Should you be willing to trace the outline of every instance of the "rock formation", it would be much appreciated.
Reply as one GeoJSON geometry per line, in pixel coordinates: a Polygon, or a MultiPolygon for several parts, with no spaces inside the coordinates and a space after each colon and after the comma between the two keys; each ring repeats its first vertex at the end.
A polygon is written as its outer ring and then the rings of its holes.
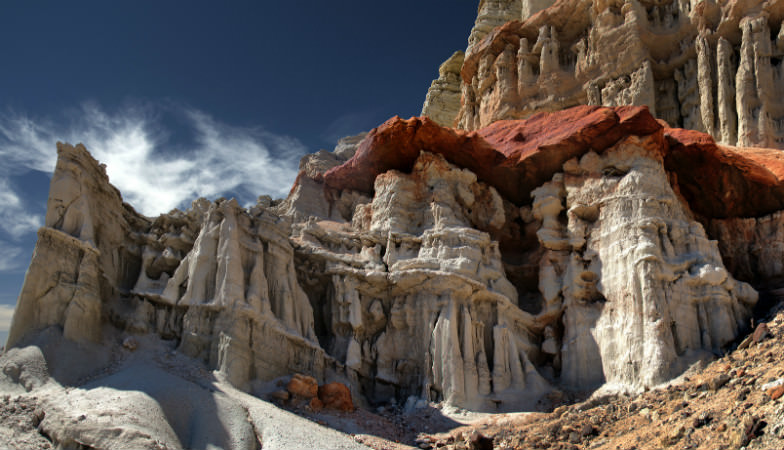
{"type": "MultiPolygon", "coordinates": [[[[97,355],[93,365],[112,366],[111,358],[89,349],[106,342],[129,354],[165,341],[172,350],[159,358],[200,362],[227,386],[263,396],[267,383],[286,378],[288,391],[275,390],[277,396],[304,398],[312,410],[428,400],[475,410],[533,410],[565,391],[641,391],[678,376],[692,363],[723,351],[748,329],[753,309],[781,290],[784,276],[784,155],[779,137],[784,112],[775,93],[781,78],[778,52],[784,9],[778,0],[752,5],[673,2],[560,0],[482,0],[467,51],[447,59],[430,88],[421,118],[391,119],[370,132],[342,139],[334,150],[305,156],[287,199],[260,196],[255,206],[243,209],[236,200],[196,200],[187,211],[174,210],[153,219],[139,215],[110,183],[104,168],[80,145],[59,144],[46,217],[18,302],[8,340],[9,354],[0,359],[0,384],[28,391],[39,389],[52,377],[64,385],[89,383],[47,364],[61,348],[97,355]]],[[[60,444],[86,429],[99,445],[106,444],[105,422],[74,421],[60,405],[45,424],[60,444]]],[[[234,437],[255,435],[250,407],[232,404],[238,393],[201,393],[233,416],[234,437]]],[[[174,443],[188,433],[172,425],[159,434],[174,443]]],[[[74,405],[90,403],[94,393],[86,389],[70,397],[74,405]]],[[[143,400],[161,418],[172,404],[143,400]]],[[[138,384],[118,375],[111,382],[131,391],[138,384]]],[[[133,437],[140,446],[152,439],[143,433],[133,437]]]]}
{"type": "MultiPolygon", "coordinates": [[[[538,115],[525,122],[500,122],[471,134],[441,129],[428,122],[392,120],[370,134],[352,159],[324,176],[327,186],[368,191],[367,180],[389,168],[417,173],[416,149],[437,152],[454,164],[469,155],[466,164],[502,194],[503,200],[525,208],[519,217],[538,224],[539,250],[516,256],[521,260],[538,256],[538,284],[532,289],[517,285],[518,306],[525,311],[539,312],[529,333],[537,336],[541,346],[535,361],[550,359],[550,370],[559,371],[561,384],[576,388],[594,387],[605,382],[630,387],[650,386],[669,378],[699,351],[723,346],[734,339],[758,296],[748,285],[735,281],[724,268],[716,243],[710,241],[691,211],[670,186],[664,162],[689,160],[684,148],[694,145],[680,130],[663,129],[644,109],[583,107],[554,114],[538,115]],[[389,145],[390,137],[406,136],[406,142],[389,145]],[[631,346],[628,340],[633,333],[640,333],[631,346]],[[566,210],[566,224],[559,218],[566,210]]],[[[715,158],[714,178],[741,168],[747,170],[747,182],[754,183],[754,165],[726,148],[727,154],[710,155],[721,150],[707,138],[702,163],[715,158]]],[[[779,205],[751,205],[706,183],[700,185],[704,195],[722,194],[724,202],[699,206],[699,212],[715,213],[720,205],[725,209],[718,214],[746,212],[727,209],[755,207],[758,214],[779,205]]],[[[694,165],[669,163],[681,184],[674,186],[679,192],[696,184],[694,165]]],[[[506,243],[506,229],[474,223],[506,243]]],[[[505,263],[506,275],[512,278],[516,268],[505,263]]],[[[375,199],[380,195],[379,179],[385,175],[376,176],[375,199]]],[[[501,247],[502,258],[515,259],[501,247]]],[[[530,236],[517,236],[518,241],[531,240],[530,236]]],[[[396,193],[408,190],[398,186],[396,193]]]]}
{"type": "Polygon", "coordinates": [[[652,113],[672,126],[706,132],[723,144],[750,147],[784,148],[784,104],[775,93],[784,89],[781,60],[784,43],[781,24],[784,19],[784,1],[727,2],[676,0],[665,1],[517,0],[481,1],[475,27],[470,34],[461,76],[462,101],[459,113],[453,117],[451,103],[440,113],[429,109],[427,116],[447,115],[463,129],[472,130],[483,128],[497,120],[526,118],[539,111],[554,111],[582,104],[614,106],[619,105],[648,105],[652,113]]]}
{"type": "Polygon", "coordinates": [[[314,337],[312,309],[294,274],[294,252],[288,240],[289,225],[286,220],[267,212],[262,201],[251,211],[245,211],[233,200],[210,203],[200,198],[187,213],[176,210],[150,221],[122,202],[119,192],[110,185],[104,170],[83,147],[58,144],[58,163],[51,185],[46,224],[39,232],[39,239],[19,299],[8,340],[9,347],[21,344],[30,332],[54,325],[62,327],[64,336],[70,340],[98,342],[109,337],[101,335],[105,320],[133,333],[155,333],[165,338],[178,338],[182,352],[221,368],[236,385],[246,388],[251,377],[272,378],[300,371],[324,376],[325,358],[314,337]],[[263,355],[262,362],[254,358],[263,355]]]}
{"type": "Polygon", "coordinates": [[[439,125],[451,127],[460,109],[461,90],[460,87],[460,71],[462,67],[464,59],[464,53],[461,51],[456,52],[439,67],[439,78],[434,80],[428,90],[421,114],[432,119],[439,125]]]}
{"type": "Polygon", "coordinates": [[[534,191],[534,214],[544,221],[537,234],[546,251],[539,269],[546,275],[548,297],[546,303],[562,302],[563,316],[561,320],[564,331],[560,353],[562,382],[571,386],[588,387],[604,383],[644,387],[668,380],[675,372],[685,369],[683,363],[692,361],[692,352],[721,347],[734,340],[757,299],[757,293],[747,284],[734,280],[724,267],[716,242],[709,240],[703,228],[678,201],[656,152],[639,139],[632,138],[620,142],[600,155],[591,152],[564,165],[564,173],[555,174],[552,181],[534,191]],[[560,212],[566,212],[566,224],[558,222],[560,212]]]}
{"type": "Polygon", "coordinates": [[[42,330],[55,326],[70,340],[95,343],[119,335],[155,335],[175,341],[180,352],[213,367],[235,386],[251,391],[265,381],[299,372],[314,377],[317,382],[343,381],[358,402],[376,403],[413,396],[479,410],[529,410],[550,390],[605,388],[636,391],[670,379],[694,361],[721,349],[744,331],[758,294],[746,281],[761,287],[784,270],[776,265],[761,274],[758,269],[779,247],[745,256],[745,248],[759,248],[775,234],[754,222],[781,209],[783,164],[774,150],[721,147],[705,134],[663,127],[644,107],[584,107],[534,116],[525,121],[500,121],[474,132],[445,128],[428,119],[391,119],[368,134],[341,142],[336,151],[305,156],[298,179],[285,202],[262,197],[254,208],[243,209],[233,200],[197,200],[187,212],[174,211],[151,220],[136,213],[109,184],[104,170],[82,146],[59,145],[47,216],[20,298],[8,346],[22,346],[42,330]]]}

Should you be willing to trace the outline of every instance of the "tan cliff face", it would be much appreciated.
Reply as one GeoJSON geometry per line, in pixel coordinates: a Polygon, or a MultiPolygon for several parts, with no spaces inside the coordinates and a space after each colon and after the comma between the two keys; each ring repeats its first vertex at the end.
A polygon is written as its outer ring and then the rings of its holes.
{"type": "Polygon", "coordinates": [[[778,1],[728,2],[675,0],[670,2],[561,0],[536,5],[518,1],[482,1],[477,23],[469,38],[460,88],[462,92],[458,115],[450,114],[458,106],[452,101],[439,113],[428,110],[423,115],[449,114],[450,120],[439,118],[439,123],[447,122],[469,130],[482,128],[497,120],[525,118],[539,111],[553,111],[577,105],[647,105],[655,116],[664,120],[671,126],[706,132],[724,145],[784,148],[784,106],[776,93],[784,89],[781,72],[782,26],[784,3],[778,1]]]}
{"type": "Polygon", "coordinates": [[[452,126],[460,108],[461,88],[460,73],[464,60],[464,53],[461,51],[457,51],[439,67],[439,78],[433,81],[429,89],[422,109],[421,116],[425,116],[430,118],[440,125],[445,126],[452,126]]]}

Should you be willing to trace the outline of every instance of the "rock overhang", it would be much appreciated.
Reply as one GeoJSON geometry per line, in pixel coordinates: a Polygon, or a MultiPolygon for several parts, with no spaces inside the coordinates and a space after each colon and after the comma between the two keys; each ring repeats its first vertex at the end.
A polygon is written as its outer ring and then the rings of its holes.
{"type": "Polygon", "coordinates": [[[784,158],[778,150],[724,146],[717,144],[710,135],[694,131],[667,127],[653,117],[646,106],[601,107],[597,106],[579,106],[560,111],[537,113],[525,120],[499,120],[488,126],[472,132],[443,127],[425,117],[405,119],[393,117],[369,133],[351,159],[323,174],[325,187],[337,190],[353,190],[372,195],[375,177],[391,169],[410,173],[421,151],[440,154],[449,162],[476,174],[478,179],[492,186],[506,199],[519,206],[531,204],[530,192],[561,170],[564,163],[573,158],[579,158],[590,151],[601,153],[629,136],[639,136],[641,144],[658,154],[668,172],[672,174],[671,181],[684,196],[693,212],[706,218],[755,217],[769,214],[784,207],[784,158]]]}

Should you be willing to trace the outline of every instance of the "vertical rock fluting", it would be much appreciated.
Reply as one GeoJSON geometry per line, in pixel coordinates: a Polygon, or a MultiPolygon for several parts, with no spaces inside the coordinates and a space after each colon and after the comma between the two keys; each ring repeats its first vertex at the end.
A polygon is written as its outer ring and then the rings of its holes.
{"type": "Polygon", "coordinates": [[[428,90],[424,104],[422,109],[421,116],[425,116],[430,118],[440,125],[449,127],[453,126],[460,108],[461,91],[460,74],[465,54],[461,51],[456,52],[439,67],[439,78],[434,80],[428,90]]]}
{"type": "Polygon", "coordinates": [[[525,118],[540,111],[551,111],[581,104],[600,105],[648,105],[653,113],[675,127],[682,127],[707,132],[723,144],[784,149],[784,101],[774,94],[784,87],[780,52],[781,40],[782,3],[756,1],[744,7],[722,7],[709,3],[692,8],[691,2],[678,0],[665,4],[645,0],[623,3],[572,0],[549,5],[537,15],[518,18],[517,3],[494,2],[492,8],[495,27],[491,32],[473,33],[462,70],[462,105],[456,122],[461,129],[476,130],[502,119],[525,118]],[[512,96],[498,75],[506,65],[516,76],[519,88],[512,96]],[[504,17],[516,17],[505,24],[496,24],[504,17]],[[506,58],[510,44],[516,58],[506,58]]]}
{"type": "Polygon", "coordinates": [[[725,38],[721,37],[718,41],[717,48],[717,66],[718,90],[717,94],[718,102],[718,117],[720,130],[719,141],[730,144],[735,144],[737,141],[737,113],[735,107],[735,90],[734,75],[736,71],[735,65],[733,61],[734,52],[732,46],[725,38]]]}
{"type": "Polygon", "coordinates": [[[712,49],[707,38],[703,33],[697,36],[695,43],[697,54],[697,79],[699,90],[699,104],[701,123],[701,130],[715,136],[717,135],[714,125],[715,118],[714,113],[714,98],[713,89],[715,84],[712,73],[713,67],[712,49]]]}
{"type": "MultiPolygon", "coordinates": [[[[353,229],[339,231],[326,222],[310,222],[295,235],[296,250],[311,259],[322,260],[332,286],[327,294],[332,320],[327,326],[332,337],[329,352],[364,379],[365,394],[375,401],[414,395],[472,408],[495,409],[496,402],[506,409],[531,407],[550,388],[530,361],[539,355],[537,343],[530,338],[534,317],[516,307],[517,291],[505,277],[498,245],[487,233],[475,229],[500,229],[506,223],[504,202],[494,189],[476,181],[474,173],[448,164],[441,156],[422,152],[409,175],[392,170],[376,177],[373,202],[356,208],[353,229]]],[[[319,276],[312,272],[305,277],[319,276]]]]}
{"type": "Polygon", "coordinates": [[[152,221],[139,215],[123,202],[118,191],[110,185],[104,170],[81,145],[58,144],[58,162],[52,181],[45,226],[40,229],[36,250],[24,283],[9,336],[8,346],[18,345],[29,335],[48,326],[59,326],[69,340],[101,342],[104,322],[108,319],[120,328],[132,332],[154,332],[180,341],[180,348],[187,354],[202,359],[225,372],[236,385],[245,388],[252,379],[269,379],[302,370],[324,377],[325,355],[314,339],[312,307],[297,281],[287,222],[260,205],[248,213],[233,200],[211,204],[202,198],[186,213],[175,210],[152,221]]]}
{"type": "Polygon", "coordinates": [[[92,158],[84,147],[57,143],[58,160],[51,184],[45,224],[38,232],[39,238],[20,296],[7,343],[9,347],[18,344],[27,333],[52,325],[63,326],[65,335],[72,340],[101,341],[101,317],[105,313],[102,299],[131,288],[138,274],[140,257],[134,234],[147,228],[150,224],[122,202],[119,192],[109,184],[105,168],[92,158]]]}
{"type": "Polygon", "coordinates": [[[243,387],[253,378],[269,379],[296,371],[312,373],[323,378],[324,352],[318,347],[313,326],[313,313],[308,298],[296,280],[293,250],[288,241],[288,226],[284,221],[258,206],[248,213],[233,200],[211,204],[191,252],[182,260],[161,294],[161,300],[184,310],[180,348],[187,354],[204,360],[226,373],[234,384],[243,387]]]}
{"type": "Polygon", "coordinates": [[[546,218],[538,235],[547,251],[544,257],[560,276],[546,279],[557,291],[559,280],[564,313],[563,319],[564,335],[561,350],[561,382],[579,389],[593,388],[605,383],[612,386],[636,389],[665,381],[707,352],[716,351],[736,337],[757,300],[756,292],[746,283],[736,281],[725,269],[716,242],[708,239],[700,224],[688,216],[669,184],[659,156],[639,140],[629,139],[600,154],[590,153],[564,164],[564,172],[534,192],[534,212],[546,218]],[[557,218],[563,209],[566,213],[566,223],[561,223],[557,218]]]}
{"type": "MultiPolygon", "coordinates": [[[[734,339],[745,326],[758,294],[746,283],[736,281],[724,267],[716,242],[710,240],[669,182],[676,179],[691,192],[699,182],[709,191],[717,187],[701,178],[705,170],[688,171],[699,157],[688,140],[697,138],[667,130],[667,137],[657,133],[661,128],[642,108],[615,109],[624,119],[603,108],[579,108],[594,119],[577,126],[567,112],[540,116],[517,128],[514,121],[504,121],[478,133],[500,146],[495,150],[510,159],[495,161],[501,167],[524,167],[540,150],[553,162],[583,142],[590,143],[573,161],[564,160],[563,173],[534,191],[533,211],[524,206],[517,214],[504,207],[506,222],[517,219],[542,223],[537,234],[545,251],[538,264],[539,296],[533,311],[519,316],[518,327],[492,326],[492,350],[485,343],[491,378],[491,396],[478,398],[486,403],[497,399],[497,387],[536,386],[527,373],[541,373],[543,378],[574,389],[590,389],[606,383],[610,389],[637,390],[667,380],[697,359],[714,354],[734,339]],[[665,172],[662,159],[673,151],[685,165],[674,168],[678,176],[665,172]],[[541,135],[553,132],[562,125],[571,145],[549,141],[541,135]],[[642,136],[622,138],[613,131],[615,120],[642,136]],[[526,359],[507,357],[533,345],[526,359]]],[[[450,201],[438,190],[421,193],[433,165],[422,166],[423,156],[409,167],[401,161],[408,156],[408,142],[402,142],[396,150],[388,146],[387,132],[401,140],[407,132],[420,148],[431,148],[448,158],[456,157],[423,137],[435,135],[425,122],[392,120],[370,134],[367,142],[384,143],[376,155],[360,149],[354,159],[326,174],[327,186],[366,189],[355,175],[378,169],[372,205],[357,209],[353,225],[381,233],[430,233],[428,227],[461,226],[452,213],[472,204],[450,201]],[[382,173],[384,163],[413,174],[409,177],[394,171],[382,173]],[[422,210],[439,211],[431,217],[419,215],[422,210]]],[[[472,369],[444,378],[444,364],[474,368],[474,360],[467,363],[464,355],[477,347],[468,345],[457,327],[463,354],[453,345],[434,345],[428,352],[444,357],[435,367],[428,357],[422,371],[433,370],[434,390],[458,405],[469,400],[473,392],[483,392],[473,380],[483,378],[472,369]]],[[[451,303],[424,330],[426,336],[455,336],[455,316],[478,318],[476,305],[456,309],[451,303]]],[[[737,160],[738,166],[721,166],[731,161],[706,135],[701,135],[703,164],[721,164],[709,171],[719,179],[730,179],[734,170],[749,163],[737,160]]],[[[398,239],[378,249],[390,274],[401,269],[396,254],[423,255],[418,239],[398,239]]],[[[732,214],[747,209],[725,194],[720,204],[700,205],[700,211],[721,211],[732,214]]],[[[518,314],[524,303],[523,290],[499,292],[518,314]]],[[[486,178],[511,197],[524,199],[499,176],[486,178]]],[[[453,179],[455,172],[439,170],[438,178],[453,179]]],[[[363,291],[370,291],[367,280],[353,284],[363,291]]],[[[522,170],[532,178],[541,165],[522,170]]],[[[453,152],[478,152],[453,146],[453,152]]],[[[452,292],[450,299],[463,299],[465,295],[452,292]]],[[[472,227],[493,230],[471,221],[472,227]]],[[[753,207],[773,208],[763,202],[753,207]]],[[[485,336],[490,325],[483,319],[485,336]]],[[[738,195],[747,188],[738,185],[738,195]]]]}
{"type": "MultiPolygon", "coordinates": [[[[503,121],[474,134],[443,128],[427,119],[391,119],[362,140],[305,158],[301,174],[313,182],[322,198],[309,205],[296,189],[285,202],[262,197],[254,207],[243,209],[235,200],[195,201],[188,211],[173,211],[153,219],[138,216],[122,199],[84,147],[61,145],[47,217],[20,296],[9,345],[22,345],[46,327],[57,327],[69,340],[102,342],[136,334],[151,334],[175,342],[179,351],[219,370],[235,385],[250,390],[267,381],[297,372],[348,383],[356,400],[377,403],[414,396],[478,410],[530,410],[553,388],[640,390],[671,378],[691,362],[722,348],[740,333],[757,298],[755,290],[726,271],[753,283],[779,276],[779,265],[760,266],[779,252],[776,233],[777,219],[741,218],[779,211],[784,183],[777,150],[719,148],[706,134],[664,128],[643,107],[581,107],[520,121],[503,121]],[[720,242],[710,241],[691,213],[692,209],[720,242]]],[[[499,80],[511,74],[495,70],[499,80]]]]}
{"type": "Polygon", "coordinates": [[[468,38],[468,51],[479,42],[491,31],[496,27],[512,20],[519,20],[522,16],[522,4],[521,0],[481,0],[478,7],[477,18],[468,38]]]}

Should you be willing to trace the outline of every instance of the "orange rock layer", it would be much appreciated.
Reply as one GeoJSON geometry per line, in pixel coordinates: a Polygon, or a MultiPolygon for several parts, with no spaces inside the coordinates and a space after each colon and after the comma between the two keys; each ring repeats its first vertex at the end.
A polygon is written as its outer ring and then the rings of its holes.
{"type": "Polygon", "coordinates": [[[518,205],[530,203],[530,192],[560,171],[564,162],[592,151],[601,153],[627,136],[647,137],[649,143],[659,149],[665,166],[693,211],[705,217],[715,218],[760,216],[784,208],[784,154],[780,150],[739,148],[720,146],[707,134],[686,130],[665,127],[651,115],[646,107],[617,107],[579,106],[558,112],[537,114],[526,120],[503,120],[471,133],[443,127],[426,118],[403,119],[394,117],[370,132],[349,161],[326,172],[323,180],[327,188],[339,190],[349,189],[371,194],[376,176],[389,170],[409,172],[422,150],[442,155],[451,163],[474,172],[479,179],[495,187],[502,196],[518,205]]]}

